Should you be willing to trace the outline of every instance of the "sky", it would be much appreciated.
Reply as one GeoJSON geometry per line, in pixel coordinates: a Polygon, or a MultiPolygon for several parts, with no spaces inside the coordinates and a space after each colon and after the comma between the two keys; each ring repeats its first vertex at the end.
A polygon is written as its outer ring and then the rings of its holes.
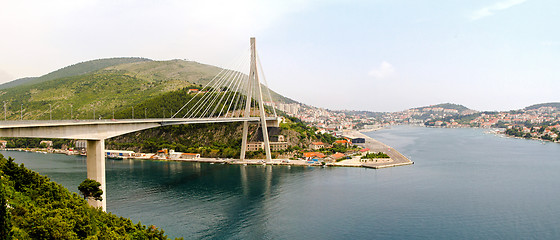
{"type": "Polygon", "coordinates": [[[267,1],[245,0],[64,0],[0,0],[0,83],[24,77],[39,76],[69,65],[88,60],[113,57],[144,57],[156,60],[185,59],[218,66],[225,66],[249,48],[249,37],[256,37],[257,50],[270,88],[299,102],[333,110],[401,111],[409,108],[448,102],[460,104],[476,110],[511,110],[542,102],[560,102],[560,3],[556,0],[455,0],[427,1],[371,0],[367,1],[337,0],[271,0],[267,1]]]}

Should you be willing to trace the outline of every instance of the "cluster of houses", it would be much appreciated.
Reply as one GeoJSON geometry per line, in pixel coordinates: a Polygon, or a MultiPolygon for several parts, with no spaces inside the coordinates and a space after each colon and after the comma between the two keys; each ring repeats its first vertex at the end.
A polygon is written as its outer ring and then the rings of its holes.
{"type": "Polygon", "coordinates": [[[559,135],[560,131],[560,124],[557,124],[553,126],[537,126],[529,128],[524,126],[507,126],[505,133],[507,134],[511,132],[508,130],[515,130],[521,134],[524,137],[528,138],[541,139],[553,141],[560,141],[559,135]]]}
{"type": "MultiPolygon", "coordinates": [[[[362,153],[367,153],[370,149],[366,148],[356,149],[350,149],[344,153],[337,152],[328,156],[317,150],[334,147],[330,145],[322,142],[312,142],[308,148],[315,151],[303,152],[303,158],[308,161],[336,162],[338,160],[342,159],[347,158],[352,155],[359,152],[362,153]]],[[[347,138],[340,140],[336,140],[333,145],[337,144],[349,148],[352,144],[361,143],[365,143],[365,138],[355,138],[353,139],[347,138]]]]}
{"type": "Polygon", "coordinates": [[[106,155],[107,153],[107,158],[119,160],[120,159],[136,159],[157,160],[169,160],[180,161],[195,160],[200,159],[200,154],[196,153],[186,153],[174,151],[173,149],[163,149],[155,153],[137,153],[133,151],[115,150],[105,150],[106,155]]]}

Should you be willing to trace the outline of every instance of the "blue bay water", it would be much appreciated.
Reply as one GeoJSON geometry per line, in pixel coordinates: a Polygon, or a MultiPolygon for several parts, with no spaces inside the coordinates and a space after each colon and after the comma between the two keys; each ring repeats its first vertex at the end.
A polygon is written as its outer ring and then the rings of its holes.
{"type": "MultiPolygon", "coordinates": [[[[505,138],[476,129],[436,129],[406,126],[366,133],[393,147],[415,161],[415,165],[383,169],[291,167],[281,166],[246,166],[129,160],[119,161],[108,160],[106,166],[108,211],[148,225],[153,224],[164,229],[169,236],[190,239],[457,239],[560,239],[560,191],[560,144],[505,138]]],[[[79,183],[86,177],[84,157],[3,151],[4,156],[11,156],[28,167],[75,191],[79,183]]]]}

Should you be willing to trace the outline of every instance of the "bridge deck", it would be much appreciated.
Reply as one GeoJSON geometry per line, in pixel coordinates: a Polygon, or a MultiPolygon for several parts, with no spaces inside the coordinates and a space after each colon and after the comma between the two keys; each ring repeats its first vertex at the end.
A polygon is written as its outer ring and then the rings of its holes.
{"type": "MultiPolygon", "coordinates": [[[[241,122],[246,121],[253,122],[257,122],[261,119],[258,117],[251,117],[247,118],[170,118],[148,119],[117,119],[95,120],[42,120],[20,121],[4,121],[0,122],[0,137],[27,137],[50,138],[78,139],[95,140],[101,140],[128,133],[156,127],[172,125],[210,123],[233,122],[241,122]]],[[[273,117],[265,119],[268,121],[277,121],[277,118],[273,117]]]]}

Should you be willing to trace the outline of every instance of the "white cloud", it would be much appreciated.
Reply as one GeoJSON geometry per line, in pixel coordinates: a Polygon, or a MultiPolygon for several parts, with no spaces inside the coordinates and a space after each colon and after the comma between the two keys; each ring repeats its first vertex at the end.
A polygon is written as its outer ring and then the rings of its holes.
{"type": "Polygon", "coordinates": [[[385,61],[383,61],[379,66],[370,71],[368,75],[378,79],[384,79],[389,78],[395,75],[396,73],[395,69],[392,64],[389,63],[385,61]]]}
{"type": "Polygon", "coordinates": [[[480,19],[493,15],[498,11],[504,10],[520,4],[525,2],[527,0],[507,0],[505,1],[499,2],[489,6],[487,6],[476,11],[471,14],[470,19],[474,21],[480,19]]]}

